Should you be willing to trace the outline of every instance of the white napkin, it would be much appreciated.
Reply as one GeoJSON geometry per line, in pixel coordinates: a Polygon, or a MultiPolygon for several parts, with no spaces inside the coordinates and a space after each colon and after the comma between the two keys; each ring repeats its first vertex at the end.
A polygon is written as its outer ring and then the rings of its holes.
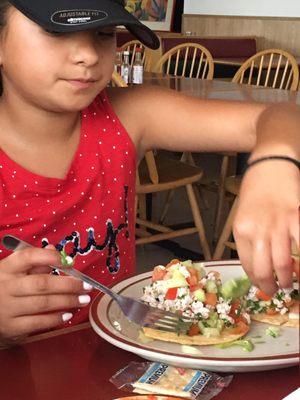
{"type": "Polygon", "coordinates": [[[300,398],[300,388],[297,389],[293,392],[288,395],[288,396],[283,399],[284,400],[299,400],[300,398]]]}

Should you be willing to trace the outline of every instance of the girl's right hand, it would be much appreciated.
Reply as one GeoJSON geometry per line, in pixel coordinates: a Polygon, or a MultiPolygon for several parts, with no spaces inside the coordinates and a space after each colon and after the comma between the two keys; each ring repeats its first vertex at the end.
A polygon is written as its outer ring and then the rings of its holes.
{"type": "Polygon", "coordinates": [[[90,297],[87,293],[92,289],[81,281],[71,277],[51,275],[49,265],[61,265],[60,258],[60,254],[55,250],[49,249],[29,248],[15,252],[0,262],[0,343],[7,344],[16,342],[19,338],[39,330],[46,330],[55,327],[72,318],[72,314],[67,310],[80,307],[87,305],[90,301],[90,297]]]}

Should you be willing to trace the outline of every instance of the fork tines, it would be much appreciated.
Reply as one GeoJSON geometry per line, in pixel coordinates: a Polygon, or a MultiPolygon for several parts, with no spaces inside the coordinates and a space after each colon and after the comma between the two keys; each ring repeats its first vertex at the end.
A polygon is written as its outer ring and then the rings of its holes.
{"type": "Polygon", "coordinates": [[[150,328],[166,331],[172,332],[176,331],[179,323],[182,322],[187,322],[187,323],[191,322],[191,318],[181,316],[174,313],[158,309],[152,310],[146,316],[144,321],[143,326],[150,328]]]}

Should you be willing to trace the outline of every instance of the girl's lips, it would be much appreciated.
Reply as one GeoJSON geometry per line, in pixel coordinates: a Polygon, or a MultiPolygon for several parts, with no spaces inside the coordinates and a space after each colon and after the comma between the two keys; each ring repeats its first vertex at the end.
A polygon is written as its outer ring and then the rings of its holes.
{"type": "Polygon", "coordinates": [[[90,80],[87,81],[83,80],[67,80],[67,82],[68,82],[74,86],[78,87],[76,88],[85,89],[91,87],[95,82],[96,81],[90,80]]]}

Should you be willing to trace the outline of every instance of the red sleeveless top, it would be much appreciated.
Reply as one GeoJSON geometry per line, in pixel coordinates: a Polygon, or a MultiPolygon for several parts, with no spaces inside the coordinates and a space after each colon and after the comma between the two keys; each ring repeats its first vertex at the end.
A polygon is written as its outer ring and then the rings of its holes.
{"type": "MultiPolygon", "coordinates": [[[[65,249],[66,253],[75,259],[75,267],[108,286],[131,275],[135,267],[134,217],[135,179],[136,158],[134,145],[125,129],[119,121],[110,104],[104,90],[82,114],[81,139],[77,150],[65,179],[47,178],[30,172],[16,163],[0,150],[0,231],[1,237],[6,234],[12,234],[38,247],[54,244],[58,250],[65,249]]],[[[75,324],[87,319],[88,307],[76,310],[70,323],[75,324]]],[[[0,243],[0,259],[5,257],[9,254],[0,243]]]]}

